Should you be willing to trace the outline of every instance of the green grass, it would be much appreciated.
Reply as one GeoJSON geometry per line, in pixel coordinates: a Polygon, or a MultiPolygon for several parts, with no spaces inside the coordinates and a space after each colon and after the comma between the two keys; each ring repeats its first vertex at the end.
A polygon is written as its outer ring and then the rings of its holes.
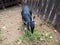
{"type": "MultiPolygon", "coordinates": [[[[54,37],[52,33],[48,32],[46,36],[46,33],[42,32],[39,32],[35,27],[33,35],[28,29],[24,30],[24,34],[25,33],[22,37],[19,37],[19,40],[25,41],[24,40],[28,42],[30,44],[28,45],[38,45],[41,41],[45,41],[46,44],[49,44],[50,41],[49,40],[51,36],[54,37]],[[36,44],[34,44],[34,43],[35,43],[36,44]]],[[[23,28],[26,28],[26,26],[23,26],[23,28]]]]}

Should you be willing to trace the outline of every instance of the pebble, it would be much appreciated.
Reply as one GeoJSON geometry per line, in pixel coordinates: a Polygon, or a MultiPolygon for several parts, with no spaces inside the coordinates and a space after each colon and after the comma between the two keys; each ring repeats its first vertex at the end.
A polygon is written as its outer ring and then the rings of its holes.
{"type": "Polygon", "coordinates": [[[3,26],[2,29],[6,30],[6,26],[3,26]]]}
{"type": "Polygon", "coordinates": [[[19,40],[18,45],[20,45],[22,42],[23,41],[19,40]]]}
{"type": "Polygon", "coordinates": [[[55,41],[57,42],[59,40],[56,39],[55,41]]]}
{"type": "Polygon", "coordinates": [[[50,40],[51,39],[54,37],[50,36],[50,40]]]}
{"type": "Polygon", "coordinates": [[[20,30],[20,28],[17,29],[20,30]]]}
{"type": "Polygon", "coordinates": [[[57,33],[57,30],[54,30],[55,33],[57,33]]]}
{"type": "Polygon", "coordinates": [[[36,22],[35,23],[36,25],[36,22]]]}
{"type": "Polygon", "coordinates": [[[27,28],[24,28],[24,30],[27,30],[27,28]]]}

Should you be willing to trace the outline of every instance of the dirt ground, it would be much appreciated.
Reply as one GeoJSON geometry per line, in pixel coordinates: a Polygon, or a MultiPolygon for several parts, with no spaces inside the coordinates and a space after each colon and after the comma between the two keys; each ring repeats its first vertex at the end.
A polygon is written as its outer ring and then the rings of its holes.
{"type": "MultiPolygon", "coordinates": [[[[0,10],[0,23],[1,33],[2,41],[0,41],[0,45],[12,45],[19,37],[19,36],[23,35],[22,26],[23,22],[22,24],[21,11],[21,7],[17,6],[13,6],[15,7],[8,8],[4,10],[0,10]]],[[[50,32],[54,34],[54,39],[52,39],[50,44],[48,45],[60,45],[59,42],[60,44],[60,33],[56,32],[56,33],[52,30],[54,30],[56,29],[51,29],[53,28],[47,26],[46,24],[43,24],[43,22],[40,20],[41,19],[37,17],[36,14],[32,14],[36,16],[36,19],[35,20],[37,24],[36,23],[36,27],[39,31],[43,31],[47,33],[48,32],[50,32]],[[42,24],[44,25],[42,25],[41,27],[40,24],[42,24]]],[[[43,45],[45,44],[40,44],[43,45]]]]}

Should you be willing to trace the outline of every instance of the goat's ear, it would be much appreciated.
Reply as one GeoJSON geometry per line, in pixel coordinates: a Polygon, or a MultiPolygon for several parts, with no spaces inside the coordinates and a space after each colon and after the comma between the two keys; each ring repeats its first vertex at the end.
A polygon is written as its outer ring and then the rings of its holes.
{"type": "Polygon", "coordinates": [[[21,11],[21,15],[23,15],[23,11],[21,11]]]}
{"type": "Polygon", "coordinates": [[[32,11],[30,11],[31,16],[32,15],[32,11]]]}
{"type": "Polygon", "coordinates": [[[32,21],[35,21],[35,17],[34,15],[32,21]]]}
{"type": "Polygon", "coordinates": [[[35,19],[35,16],[33,16],[33,19],[35,19]]]}

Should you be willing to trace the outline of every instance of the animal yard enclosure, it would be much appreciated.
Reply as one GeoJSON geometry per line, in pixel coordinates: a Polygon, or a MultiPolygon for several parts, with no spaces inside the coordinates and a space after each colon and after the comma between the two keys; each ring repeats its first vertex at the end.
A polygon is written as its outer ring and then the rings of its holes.
{"type": "Polygon", "coordinates": [[[55,26],[56,25],[59,29],[60,27],[60,0],[0,0],[0,8],[4,8],[8,6],[14,5],[18,4],[17,5],[19,4],[24,5],[25,3],[29,5],[32,10],[35,10],[33,11],[37,13],[37,15],[41,16],[42,19],[46,21],[51,23],[51,24],[55,26]]]}
{"type": "Polygon", "coordinates": [[[60,45],[60,0],[0,0],[0,8],[2,8],[2,10],[0,10],[0,45],[60,45]],[[25,5],[23,4],[27,4],[30,8],[32,11],[32,15],[36,17],[35,20],[35,26],[34,33],[33,34],[29,33],[26,34],[28,35],[24,34],[27,32],[24,32],[24,28],[25,30],[27,29],[25,27],[27,26],[24,27],[23,24],[21,15],[22,7],[23,6],[25,5]],[[23,40],[21,41],[20,37],[22,37],[22,39],[24,35],[25,38],[23,38],[27,40],[23,40]],[[30,41],[25,41],[28,40],[30,41]],[[7,7],[9,8],[6,8],[7,7]]]}

